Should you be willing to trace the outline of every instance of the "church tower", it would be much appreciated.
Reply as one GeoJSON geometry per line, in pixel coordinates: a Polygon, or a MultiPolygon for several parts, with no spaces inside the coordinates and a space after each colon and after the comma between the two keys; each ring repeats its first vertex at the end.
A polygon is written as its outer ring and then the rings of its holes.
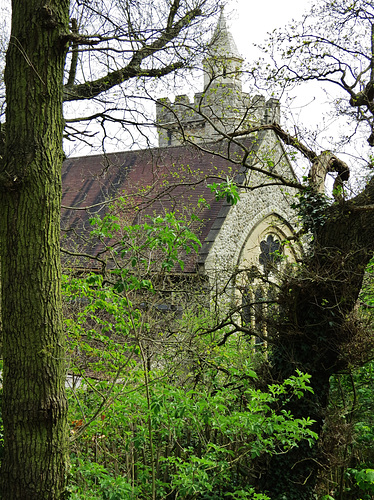
{"type": "Polygon", "coordinates": [[[159,100],[156,105],[156,119],[159,136],[159,146],[163,147],[183,144],[185,138],[197,143],[210,142],[220,139],[226,134],[245,129],[257,123],[280,122],[280,108],[277,100],[271,99],[266,102],[263,96],[257,95],[251,98],[249,94],[242,91],[242,65],[244,61],[237,48],[232,35],[227,27],[227,22],[222,8],[220,17],[203,61],[204,81],[203,92],[196,93],[192,103],[186,95],[177,95],[173,104],[168,97],[159,100]]]}

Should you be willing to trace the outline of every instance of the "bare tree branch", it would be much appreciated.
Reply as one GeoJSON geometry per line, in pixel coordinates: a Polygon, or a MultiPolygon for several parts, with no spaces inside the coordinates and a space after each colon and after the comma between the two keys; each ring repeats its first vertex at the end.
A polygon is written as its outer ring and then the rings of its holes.
{"type": "Polygon", "coordinates": [[[174,39],[179,35],[184,28],[190,24],[193,20],[202,15],[202,12],[200,8],[193,9],[183,16],[181,19],[174,23],[174,18],[179,2],[175,1],[170,11],[166,28],[161,33],[157,39],[149,45],[145,45],[134,52],[133,56],[127,66],[118,70],[109,73],[103,77],[96,80],[77,85],[69,85],[65,86],[64,101],[71,101],[89,99],[96,97],[102,93],[109,90],[115,86],[121,84],[130,79],[136,77],[159,77],[164,76],[181,68],[186,64],[182,61],[179,61],[171,63],[159,68],[142,68],[141,63],[151,56],[162,50],[174,39]]]}

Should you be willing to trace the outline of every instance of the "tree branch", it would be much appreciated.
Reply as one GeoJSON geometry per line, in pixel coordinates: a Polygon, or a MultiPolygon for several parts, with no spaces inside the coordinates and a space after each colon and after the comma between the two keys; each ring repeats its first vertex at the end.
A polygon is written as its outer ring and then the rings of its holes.
{"type": "Polygon", "coordinates": [[[300,142],[296,136],[292,136],[287,132],[281,128],[279,124],[275,123],[271,123],[273,124],[260,125],[244,130],[246,131],[235,132],[229,135],[234,138],[236,137],[248,135],[252,133],[267,130],[273,130],[278,136],[284,144],[289,145],[293,147],[303,154],[306,158],[312,162],[317,158],[317,154],[313,151],[300,142]]]}
{"type": "Polygon", "coordinates": [[[109,90],[115,86],[121,84],[130,79],[138,76],[143,77],[161,77],[185,66],[185,62],[181,61],[172,63],[160,68],[141,68],[141,63],[148,58],[166,47],[168,43],[177,37],[183,29],[190,24],[192,20],[201,15],[202,12],[200,8],[193,9],[189,12],[173,25],[172,22],[175,13],[172,15],[173,8],[177,8],[179,2],[175,1],[171,10],[167,26],[161,33],[159,38],[149,45],[145,45],[134,53],[127,66],[118,70],[109,73],[105,76],[94,81],[88,82],[78,85],[65,85],[64,101],[69,101],[90,99],[96,97],[102,93],[109,90]]]}
{"type": "MultiPolygon", "coordinates": [[[[77,41],[73,39],[72,44],[72,57],[71,61],[67,86],[70,87],[74,84],[76,76],[77,67],[78,59],[78,51],[79,45],[77,41]]],[[[75,19],[71,19],[71,23],[72,27],[71,30],[74,35],[78,35],[78,27],[77,20],[75,19]]]]}
{"type": "MultiPolygon", "coordinates": [[[[334,184],[334,189],[341,187],[344,181],[348,181],[350,174],[349,168],[346,163],[339,159],[329,151],[324,151],[318,155],[302,143],[296,136],[292,136],[276,123],[261,125],[248,129],[243,132],[236,132],[228,135],[235,137],[246,135],[256,132],[266,130],[273,130],[284,144],[291,146],[304,155],[312,164],[309,174],[310,184],[312,188],[318,192],[324,193],[325,187],[325,179],[328,172],[336,172],[338,175],[334,184]]],[[[272,172],[270,175],[273,176],[272,172]]]]}

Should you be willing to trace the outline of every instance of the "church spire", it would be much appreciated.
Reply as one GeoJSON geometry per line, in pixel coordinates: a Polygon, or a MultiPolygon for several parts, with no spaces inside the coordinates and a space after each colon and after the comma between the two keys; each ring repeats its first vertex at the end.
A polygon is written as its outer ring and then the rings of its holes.
{"type": "Polygon", "coordinates": [[[243,59],[240,54],[237,48],[236,44],[232,35],[228,28],[223,6],[221,6],[221,11],[220,16],[211,41],[210,45],[209,54],[229,58],[233,58],[243,62],[243,59]]]}
{"type": "Polygon", "coordinates": [[[209,87],[220,85],[230,86],[241,90],[241,81],[239,75],[243,59],[238,50],[233,37],[227,26],[227,23],[223,8],[222,6],[219,19],[208,48],[206,56],[203,61],[204,71],[204,91],[209,87]]]}

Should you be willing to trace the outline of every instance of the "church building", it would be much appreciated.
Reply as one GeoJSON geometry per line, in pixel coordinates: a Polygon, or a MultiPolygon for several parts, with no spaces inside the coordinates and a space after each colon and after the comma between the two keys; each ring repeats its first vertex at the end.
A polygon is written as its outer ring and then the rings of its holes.
{"type": "MultiPolygon", "coordinates": [[[[281,121],[279,101],[243,92],[241,79],[243,59],[239,53],[222,11],[208,51],[203,62],[204,86],[191,102],[186,95],[177,96],[173,102],[167,97],[158,101],[156,107],[156,123],[159,139],[158,147],[67,159],[63,166],[62,228],[63,232],[62,247],[68,250],[62,257],[68,262],[79,252],[96,257],[83,265],[95,269],[103,263],[103,242],[78,244],[78,236],[85,242],[85,236],[92,228],[88,221],[98,213],[103,215],[109,206],[128,224],[139,223],[148,215],[162,215],[169,211],[192,222],[191,226],[198,236],[202,245],[198,255],[187,255],[183,274],[204,274],[232,295],[233,287],[226,287],[234,274],[239,275],[241,271],[257,269],[264,274],[271,273],[271,265],[279,258],[296,261],[299,250],[293,244],[283,245],[284,241],[293,241],[295,214],[291,208],[293,192],[291,188],[285,188],[282,179],[295,180],[295,176],[282,144],[271,129],[245,133],[252,127],[281,121]],[[217,199],[214,187],[224,182],[239,185],[240,199],[234,205],[225,198],[217,199]],[[276,177],[269,177],[266,172],[274,173],[276,177]]],[[[110,258],[104,264],[110,266],[110,258]]]]}

